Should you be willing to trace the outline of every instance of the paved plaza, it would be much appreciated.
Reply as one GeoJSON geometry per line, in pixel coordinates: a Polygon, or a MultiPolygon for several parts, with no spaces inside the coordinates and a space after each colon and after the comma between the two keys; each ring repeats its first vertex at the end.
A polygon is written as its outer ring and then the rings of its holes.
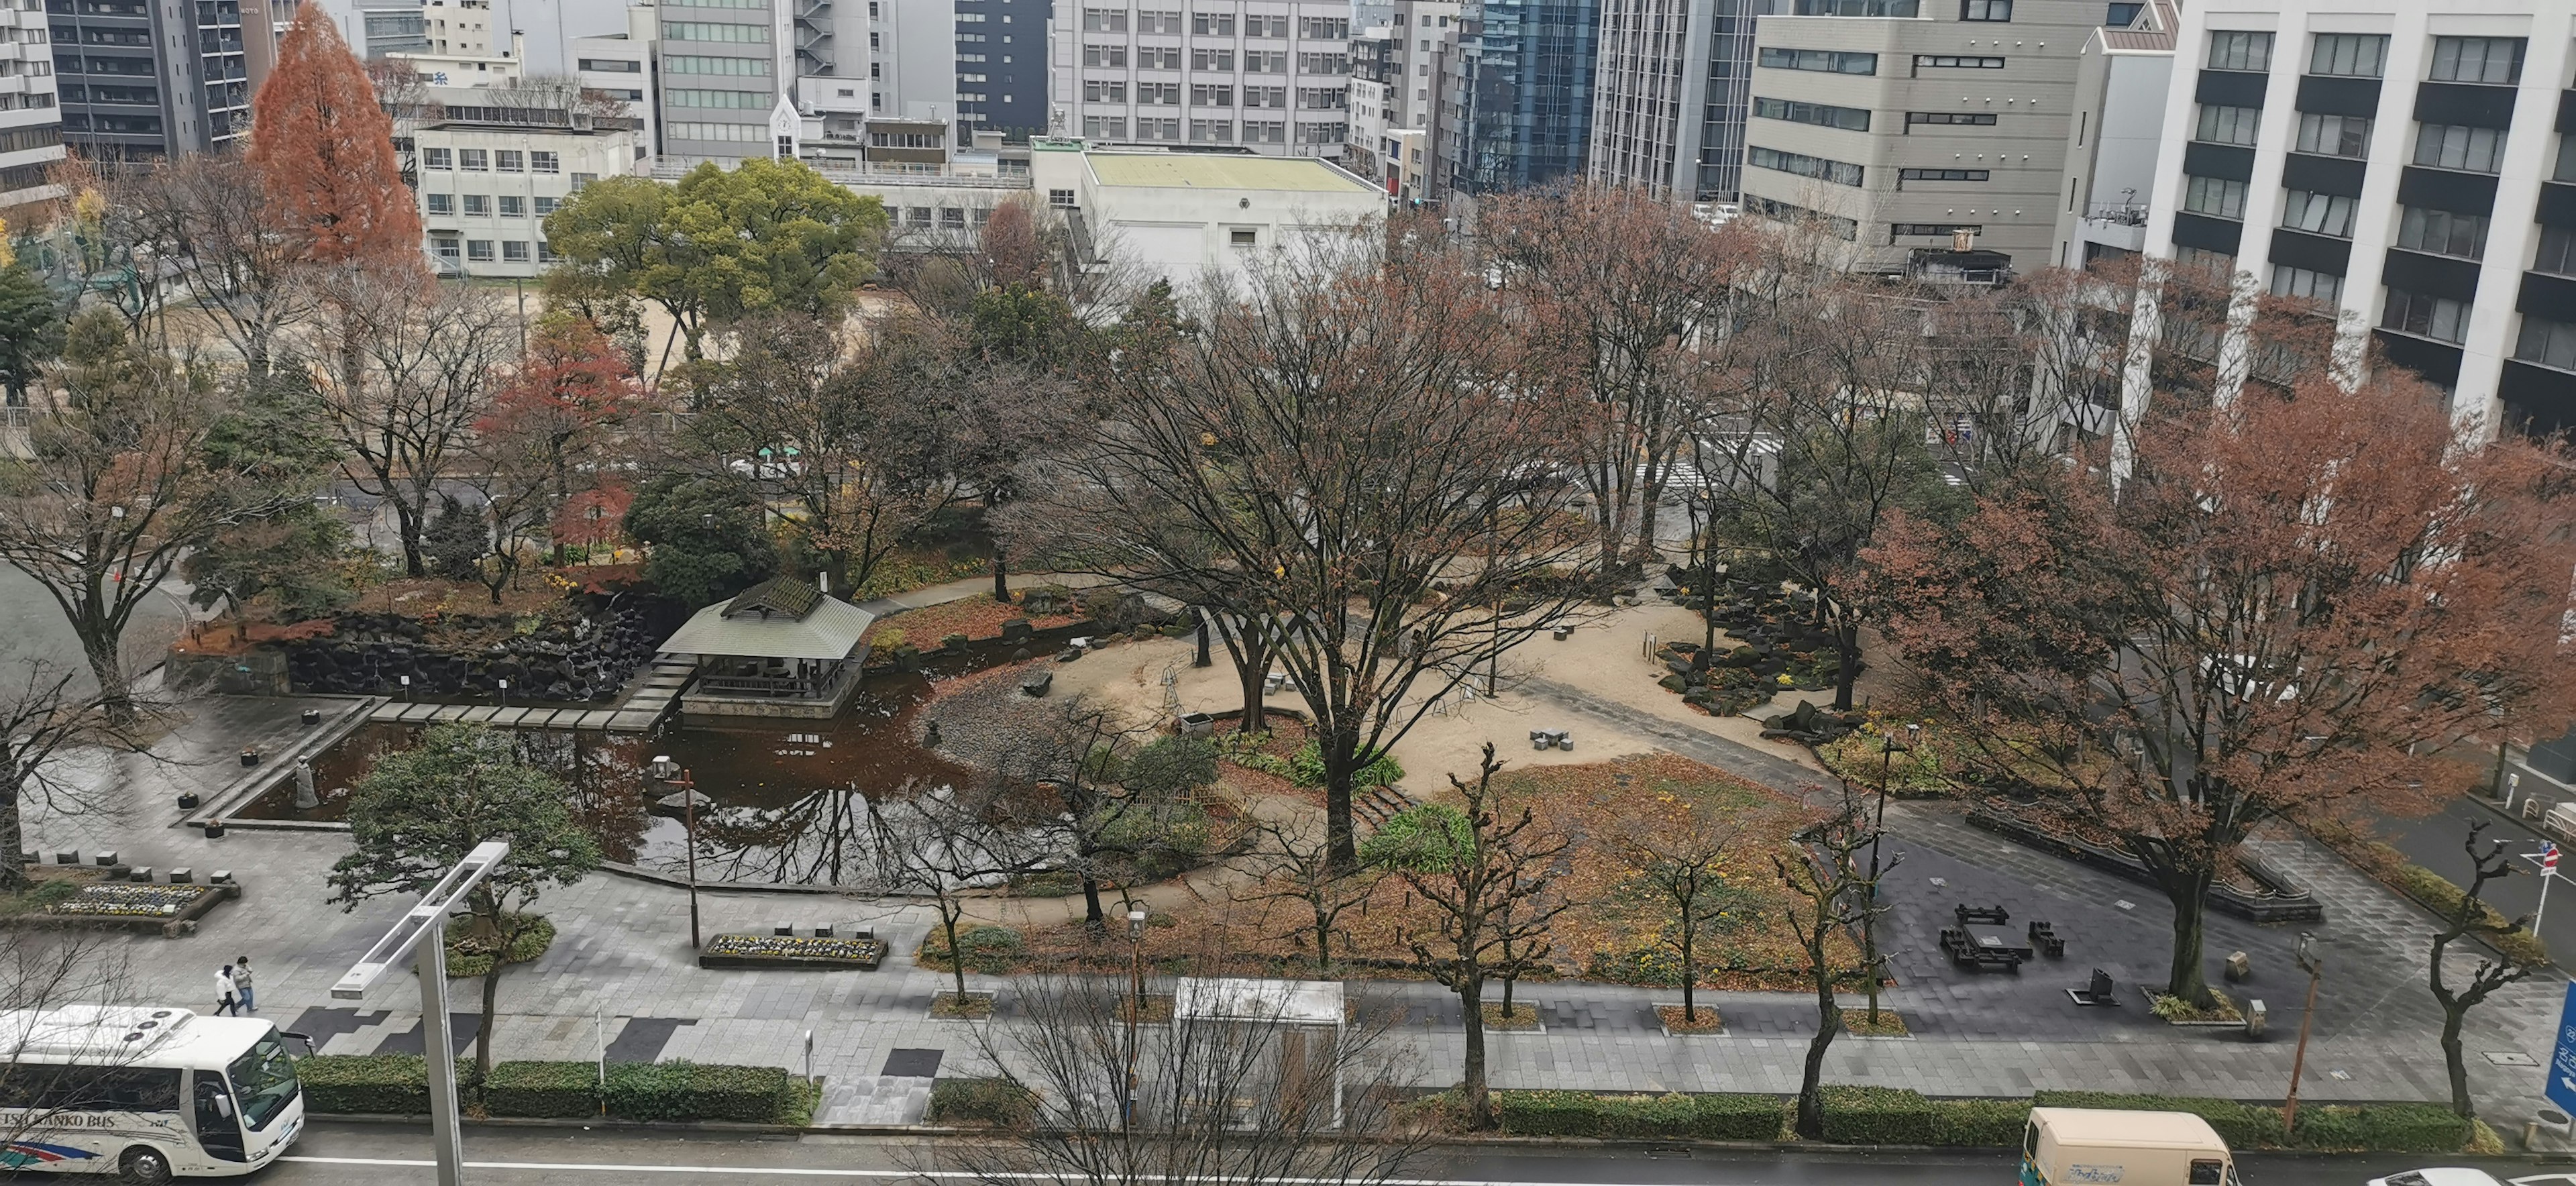
{"type": "MultiPolygon", "coordinates": [[[[2174,1028],[2154,1019],[2133,986],[2161,981],[2170,917],[2154,891],[1972,830],[1940,804],[1890,807],[1893,987],[1883,999],[1911,1022],[1913,1038],[1839,1040],[1828,1062],[1828,1081],[1908,1087],[1943,1096],[2017,1095],[2048,1088],[2139,1090],[2270,1100],[2285,1090],[2305,984],[2289,960],[2298,932],[2212,915],[2207,948],[2212,968],[2231,950],[2248,951],[2257,973],[2236,991],[2268,1003],[2273,1039],[2249,1043],[2239,1031],[2174,1028]],[[1932,938],[1955,903],[2004,904],[2019,920],[2044,917],[2071,941],[2064,960],[2037,959],[2019,973],[1957,971],[1939,956],[1932,938]],[[2099,966],[2123,987],[2118,1009],[2078,1009],[2065,994],[2099,966]]],[[[690,1060],[806,1067],[828,1079],[825,1122],[915,1123],[926,1105],[931,1075],[975,1072],[970,1024],[929,1020],[930,998],[948,982],[909,958],[933,920],[925,907],[902,901],[808,892],[702,894],[707,933],[855,921],[891,938],[895,952],[878,972],[703,971],[691,960],[685,890],[605,872],[542,900],[560,935],[546,956],[506,974],[500,995],[499,1056],[526,1059],[690,1060]]],[[[195,699],[152,757],[89,762],[73,772],[123,806],[114,816],[35,819],[32,847],[117,852],[128,864],[231,870],[246,890],[192,938],[117,940],[137,998],[196,1006],[213,964],[247,953],[257,967],[260,1014],[312,1035],[329,1054],[418,1051],[417,991],[396,979],[363,1003],[331,1001],[327,988],[405,906],[382,900],[347,913],[324,902],[323,876],[347,845],[338,832],[236,830],[216,841],[179,825],[178,790],[214,791],[242,774],[232,756],[245,741],[290,745],[304,707],[344,710],[347,700],[216,698],[195,699]]],[[[2302,838],[2280,835],[2262,845],[2327,903],[2317,934],[2327,962],[2302,1097],[2313,1101],[2446,1099],[2436,1011],[2423,978],[2429,917],[2302,838]]],[[[1665,1037],[1652,1010],[1673,991],[1548,981],[1520,988],[1539,1007],[1545,1031],[1491,1036],[1496,1085],[1650,1091],[1794,1091],[1813,1018],[1812,1000],[1795,994],[1703,993],[1727,1018],[1725,1036],[1665,1037]]],[[[2539,1106],[2540,1071],[2523,1060],[2545,1061],[2564,984],[2556,975],[2505,988],[2470,1020],[2470,1067],[2484,1113],[2509,1130],[2539,1106]]],[[[1683,726],[1542,684],[1534,693],[1700,760],[1784,787],[1813,783],[1814,771],[1683,726]]],[[[1421,1084],[1454,1082],[1464,1048],[1455,1001],[1427,983],[1355,984],[1354,995],[1405,1011],[1398,1032],[1421,1084]]],[[[999,994],[1002,1025],[1015,1014],[1007,980],[969,977],[999,994]]],[[[476,1027],[469,1016],[455,1027],[462,1046],[476,1027]]]]}

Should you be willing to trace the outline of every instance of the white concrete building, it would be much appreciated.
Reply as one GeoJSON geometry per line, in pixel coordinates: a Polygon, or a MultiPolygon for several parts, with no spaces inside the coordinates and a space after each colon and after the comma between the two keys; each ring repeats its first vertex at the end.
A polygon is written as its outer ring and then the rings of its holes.
{"type": "MultiPolygon", "coordinates": [[[[2236,272],[2241,305],[2259,288],[2336,304],[2348,315],[2341,361],[2358,364],[2367,334],[2389,360],[2449,389],[2455,416],[2486,431],[2576,427],[2576,128],[2576,91],[2570,91],[2576,8],[2554,0],[2396,0],[2362,9],[2323,0],[2197,0],[2184,6],[2175,60],[2192,75],[2169,90],[2145,237],[2147,253],[2236,272]]],[[[2148,394],[2143,370],[2135,367],[2123,382],[2123,405],[2134,413],[2148,394]]]]}
{"type": "Polygon", "coordinates": [[[2086,42],[2077,67],[2076,109],[2066,150],[2070,203],[2057,214],[2055,265],[2080,268],[2102,258],[2139,255],[2143,250],[2148,196],[2152,192],[2180,14],[2171,0],[2153,0],[2126,29],[2097,29],[2086,42]]]}
{"type": "Polygon", "coordinates": [[[51,169],[65,157],[53,54],[46,12],[42,0],[0,0],[0,218],[9,217],[12,207],[59,196],[59,187],[50,184],[51,169]]]}
{"type": "Polygon", "coordinates": [[[1253,262],[1269,254],[1307,250],[1382,234],[1386,206],[1381,188],[1326,161],[1193,152],[1091,150],[1080,139],[1046,138],[1031,144],[1031,183],[1048,208],[1070,222],[1077,253],[1086,265],[1129,268],[1140,281],[1161,277],[1186,290],[1214,275],[1240,281],[1253,262]]]}
{"type": "Polygon", "coordinates": [[[656,39],[657,9],[651,4],[636,4],[625,10],[628,25],[625,31],[573,38],[569,47],[574,77],[584,88],[595,89],[625,102],[629,116],[639,121],[638,144],[649,152],[659,143],[656,39]]]}
{"type": "Polygon", "coordinates": [[[1347,0],[1221,0],[1190,9],[1170,0],[1065,0],[1055,6],[1049,32],[1051,106],[1054,131],[1098,143],[1239,145],[1266,156],[1340,156],[1347,137],[1351,11],[1347,0]]]}
{"type": "Polygon", "coordinates": [[[485,87],[505,85],[518,80],[524,74],[524,37],[512,33],[509,48],[496,53],[480,49],[470,52],[450,52],[435,50],[389,53],[386,57],[409,62],[432,87],[485,87]]]}
{"type": "Polygon", "coordinates": [[[429,249],[441,266],[471,277],[535,277],[554,259],[544,244],[543,220],[580,188],[601,178],[632,172],[637,158],[637,135],[631,130],[477,123],[452,120],[424,125],[414,134],[421,166],[418,193],[429,249]]]}

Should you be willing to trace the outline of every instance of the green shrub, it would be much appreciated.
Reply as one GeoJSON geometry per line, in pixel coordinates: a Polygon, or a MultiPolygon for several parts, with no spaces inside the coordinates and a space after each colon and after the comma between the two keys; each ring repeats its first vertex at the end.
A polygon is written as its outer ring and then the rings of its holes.
{"type": "Polygon", "coordinates": [[[2471,1136],[2469,1122],[2442,1105],[2420,1104],[2381,1104],[2356,1107],[2322,1107],[2302,1109],[2292,1144],[2303,1149],[2419,1153],[2452,1153],[2461,1151],[2471,1136]]]}
{"type": "Polygon", "coordinates": [[[1601,1135],[1603,1098],[1587,1092],[1543,1090],[1539,1091],[1503,1091],[1491,1093],[1491,1103],[1499,1126],[1506,1134],[1530,1136],[1567,1136],[1588,1137],[1601,1135]]]}
{"type": "MultiPolygon", "coordinates": [[[[1311,739],[1297,750],[1290,762],[1292,782],[1304,787],[1319,787],[1325,785],[1326,773],[1319,742],[1311,739]]],[[[1403,770],[1391,755],[1380,754],[1364,762],[1352,775],[1352,786],[1359,788],[1395,785],[1403,776],[1403,770]]]]}
{"type": "Polygon", "coordinates": [[[295,1066],[304,1091],[309,1112],[339,1114],[420,1115],[430,1110],[425,1058],[419,1055],[316,1056],[299,1059],[295,1066]]]}
{"type": "Polygon", "coordinates": [[[1768,1140],[1778,1138],[1785,1118],[1781,1100],[1774,1096],[1735,1094],[1598,1095],[1580,1091],[1505,1091],[1492,1094],[1498,1123],[1504,1132],[1515,1135],[1623,1138],[1686,1138],[1736,1140],[1768,1140]]]}
{"type": "Polygon", "coordinates": [[[1935,1108],[1930,1100],[1911,1089],[1861,1086],[1829,1086],[1822,1088],[1823,1116],[1823,1139],[1833,1143],[1922,1145],[1932,1143],[1935,1127],[1935,1108]]]}
{"type": "Polygon", "coordinates": [[[621,1119],[644,1121],[689,1121],[712,1120],[770,1124],[795,1123],[804,1094],[799,1083],[778,1067],[671,1062],[610,1064],[604,1094],[608,1115],[621,1119]]]}
{"type": "MultiPolygon", "coordinates": [[[[2441,875],[2419,865],[2401,864],[2397,871],[2400,889],[2447,919],[2458,909],[2464,893],[2460,887],[2441,875]]],[[[2517,929],[2501,935],[2482,936],[2508,958],[2524,964],[2540,964],[2549,961],[2545,946],[2526,929],[2517,929]]],[[[2485,926],[2502,927],[2509,921],[2491,906],[2480,902],[2480,922],[2485,926]]]]}
{"type": "Polygon", "coordinates": [[[598,1065],[590,1062],[552,1062],[516,1061],[496,1063],[480,1088],[486,1114],[496,1117],[562,1118],[590,1118],[599,1115],[600,1090],[598,1065]]]}
{"type": "MultiPolygon", "coordinates": [[[[451,978],[480,977],[491,970],[493,963],[488,944],[470,935],[473,921],[469,916],[452,919],[448,925],[446,967],[451,978]]],[[[536,916],[531,925],[519,933],[509,946],[506,963],[522,964],[535,960],[549,949],[556,936],[556,929],[551,920],[536,916]]]]}
{"type": "Polygon", "coordinates": [[[1033,1122],[1039,1100],[1031,1090],[1009,1079],[998,1077],[969,1077],[935,1079],[926,1117],[930,1123],[989,1125],[1015,1128],[1033,1122]]]}
{"type": "Polygon", "coordinates": [[[2245,1149],[2278,1143],[2282,1127],[2279,1109],[2216,1099],[2081,1091],[2044,1091],[2034,1094],[2033,1106],[2099,1109],[2186,1112],[2202,1116],[2231,1148],[2245,1149]]]}
{"type": "Polygon", "coordinates": [[[1934,1145],[1960,1147],[2017,1147],[2021,1143],[2030,1107],[2029,1101],[2013,1099],[1932,1100],[1934,1111],[1929,1143],[1934,1145]]]}

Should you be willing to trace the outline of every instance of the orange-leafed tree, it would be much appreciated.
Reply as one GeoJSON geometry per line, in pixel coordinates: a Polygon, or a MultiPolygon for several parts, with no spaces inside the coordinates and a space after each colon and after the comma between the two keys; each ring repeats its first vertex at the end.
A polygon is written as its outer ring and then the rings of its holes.
{"type": "Polygon", "coordinates": [[[2459,439],[2434,389],[2390,367],[2353,392],[2316,377],[2287,388],[2250,384],[2230,405],[2162,399],[2139,428],[2136,470],[2116,489],[2091,465],[2048,471],[1987,495],[1955,526],[1902,518],[1871,552],[1887,634],[1924,681],[1925,701],[1952,713],[1948,739],[1993,807],[2039,827],[2121,849],[2142,863],[2174,906],[2168,992],[2197,1006],[2209,1002],[2201,938],[2206,895],[2238,866],[2240,845],[2267,820],[2307,823],[2429,811],[2469,777],[2444,750],[2508,721],[2555,733],[2570,713],[2566,621],[2576,549],[2566,531],[2576,472],[2547,448],[2518,440],[2480,444],[2459,439]]]}
{"type": "Polygon", "coordinates": [[[411,191],[404,185],[394,143],[391,117],[383,110],[363,64],[351,53],[334,22],[316,6],[306,6],[279,47],[276,64],[254,100],[254,121],[248,158],[264,192],[313,263],[419,268],[422,228],[411,191]]]}

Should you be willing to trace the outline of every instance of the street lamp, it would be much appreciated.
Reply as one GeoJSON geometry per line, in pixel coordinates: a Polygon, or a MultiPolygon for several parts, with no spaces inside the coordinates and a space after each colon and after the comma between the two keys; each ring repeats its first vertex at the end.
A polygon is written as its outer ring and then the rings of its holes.
{"type": "MultiPolygon", "coordinates": [[[[1882,765],[1872,834],[1868,909],[1863,913],[1864,969],[1867,994],[1867,1021],[1873,1031],[1879,1024],[1880,959],[1875,942],[1875,925],[1878,914],[1881,870],[1881,842],[1892,767],[1892,755],[1900,747],[1894,734],[1890,733],[1883,742],[1882,765]]],[[[1910,754],[1919,726],[1908,725],[1906,748],[1910,754]]]]}
{"type": "Polygon", "coordinates": [[[1131,908],[1127,913],[1128,930],[1131,943],[1131,970],[1133,989],[1126,1034],[1126,1076],[1125,1097],[1122,1103],[1122,1133],[1131,1133],[1138,1086],[1137,1065],[1139,1054],[1138,1028],[1143,1008],[1143,986],[1141,966],[1141,942],[1146,930],[1147,914],[1143,908],[1131,908]]]}
{"type": "Polygon", "coordinates": [[[2319,978],[2322,970],[2321,961],[2314,951],[2315,933],[2302,931],[2296,950],[2296,961],[2299,967],[2309,975],[2309,982],[2294,1059],[2292,1076],[2283,1112],[2285,1136],[2294,1130],[2298,1106],[2298,1092],[2303,1069],[2304,1055],[2314,1011],[2319,978]]]}
{"type": "Polygon", "coordinates": [[[647,765],[648,774],[659,781],[677,788],[683,807],[685,838],[685,853],[690,910],[691,940],[693,951],[701,947],[701,934],[698,887],[695,865],[695,800],[697,796],[690,772],[666,755],[658,755],[647,765]]]}

